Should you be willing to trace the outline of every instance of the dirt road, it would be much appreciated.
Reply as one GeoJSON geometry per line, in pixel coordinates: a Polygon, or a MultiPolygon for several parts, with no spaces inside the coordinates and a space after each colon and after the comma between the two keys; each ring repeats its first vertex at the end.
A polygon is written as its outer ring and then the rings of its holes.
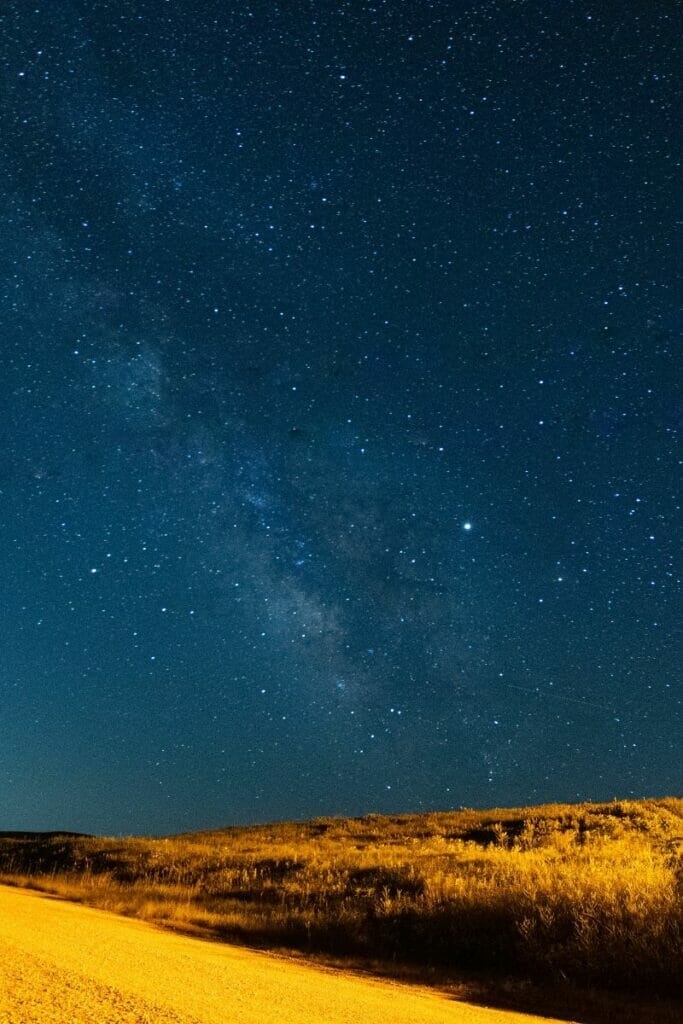
{"type": "Polygon", "coordinates": [[[0,886],[0,1024],[535,1024],[541,1024],[541,1018],[470,1006],[424,990],[316,968],[255,952],[177,935],[137,921],[29,892],[0,886]]]}

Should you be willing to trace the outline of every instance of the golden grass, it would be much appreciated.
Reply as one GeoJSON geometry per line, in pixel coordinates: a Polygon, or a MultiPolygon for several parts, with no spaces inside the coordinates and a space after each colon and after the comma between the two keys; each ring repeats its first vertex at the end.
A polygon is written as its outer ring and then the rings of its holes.
{"type": "Polygon", "coordinates": [[[35,886],[95,906],[232,941],[441,970],[444,977],[464,971],[484,972],[506,978],[673,996],[683,974],[682,852],[683,800],[667,799],[405,816],[334,819],[230,829],[164,838],[100,838],[60,835],[0,835],[0,880],[35,886]]]}

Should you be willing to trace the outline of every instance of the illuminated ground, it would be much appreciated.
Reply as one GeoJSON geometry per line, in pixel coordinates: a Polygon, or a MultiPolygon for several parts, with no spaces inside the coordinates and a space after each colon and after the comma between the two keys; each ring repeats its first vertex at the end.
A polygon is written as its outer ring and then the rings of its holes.
{"type": "Polygon", "coordinates": [[[172,1024],[354,1024],[490,1024],[538,1024],[546,1019],[472,1006],[427,991],[325,971],[267,955],[162,932],[147,924],[27,892],[0,887],[0,954],[4,968],[0,982],[0,1021],[4,1024],[172,1024]]]}

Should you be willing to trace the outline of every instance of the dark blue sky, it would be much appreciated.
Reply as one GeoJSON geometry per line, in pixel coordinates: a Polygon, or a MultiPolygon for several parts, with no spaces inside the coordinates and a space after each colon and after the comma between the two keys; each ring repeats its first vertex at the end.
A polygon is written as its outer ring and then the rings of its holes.
{"type": "Polygon", "coordinates": [[[0,14],[1,611],[0,828],[67,828],[112,832],[170,831],[262,819],[680,793],[680,637],[677,633],[678,450],[681,305],[675,277],[676,39],[682,28],[673,3],[509,2],[110,2],[6,0],[0,14]]]}

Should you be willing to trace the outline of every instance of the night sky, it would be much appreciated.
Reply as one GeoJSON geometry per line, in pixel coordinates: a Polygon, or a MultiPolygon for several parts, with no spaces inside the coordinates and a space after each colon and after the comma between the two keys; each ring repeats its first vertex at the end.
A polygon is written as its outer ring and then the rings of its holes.
{"type": "Polygon", "coordinates": [[[681,418],[677,349],[683,317],[675,278],[677,5],[659,0],[607,4],[585,0],[269,0],[58,0],[4,0],[0,15],[0,423],[0,828],[66,828],[114,833],[159,832],[279,819],[680,793],[680,657],[675,557],[680,534],[676,434],[681,418]]]}

